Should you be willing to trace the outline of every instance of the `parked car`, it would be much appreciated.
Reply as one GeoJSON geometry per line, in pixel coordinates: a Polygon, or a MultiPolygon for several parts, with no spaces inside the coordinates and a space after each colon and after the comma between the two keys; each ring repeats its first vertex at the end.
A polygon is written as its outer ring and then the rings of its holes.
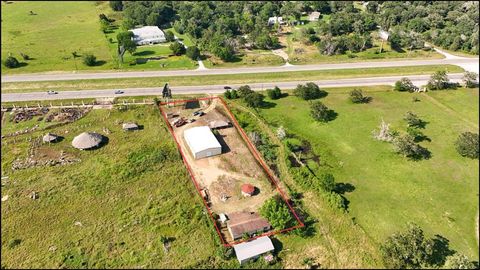
{"type": "Polygon", "coordinates": [[[121,90],[117,90],[113,93],[118,94],[122,94],[125,92],[121,90]]]}
{"type": "Polygon", "coordinates": [[[186,118],[181,117],[183,118],[178,118],[172,122],[172,125],[175,127],[179,127],[187,123],[188,122],[184,119],[186,118]]]}
{"type": "Polygon", "coordinates": [[[199,115],[201,112],[202,111],[195,111],[195,113],[194,111],[192,115],[195,116],[199,115]]]}
{"type": "Polygon", "coordinates": [[[202,116],[206,114],[202,111],[201,110],[198,114],[198,116],[202,116]]]}
{"type": "Polygon", "coordinates": [[[224,89],[227,90],[232,89],[230,86],[224,86],[224,89]]]}
{"type": "Polygon", "coordinates": [[[58,94],[58,92],[56,91],[51,90],[47,91],[47,94],[50,95],[54,94],[58,94]]]}

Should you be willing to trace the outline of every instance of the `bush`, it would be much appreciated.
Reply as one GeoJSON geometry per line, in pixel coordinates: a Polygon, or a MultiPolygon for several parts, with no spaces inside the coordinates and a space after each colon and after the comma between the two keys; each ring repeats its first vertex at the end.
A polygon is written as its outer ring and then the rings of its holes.
{"type": "Polygon", "coordinates": [[[406,136],[402,136],[396,137],[393,141],[394,148],[397,153],[401,154],[406,157],[413,160],[428,159],[430,156],[430,152],[425,148],[414,142],[414,140],[411,136],[407,135],[406,136]]]}
{"type": "Polygon", "coordinates": [[[223,96],[227,99],[231,99],[231,91],[230,90],[226,90],[223,95],[225,95],[223,96]]]}
{"type": "Polygon", "coordinates": [[[276,85],[274,89],[269,89],[267,90],[267,94],[269,98],[275,100],[275,99],[279,99],[280,98],[282,94],[281,95],[281,91],[276,85]]]}
{"type": "Polygon", "coordinates": [[[165,38],[167,42],[171,42],[175,41],[175,37],[173,32],[171,30],[167,30],[166,32],[165,30],[165,38]]]}
{"type": "Polygon", "coordinates": [[[316,99],[327,96],[327,92],[320,89],[315,83],[311,82],[310,82],[304,85],[298,84],[294,91],[294,94],[305,100],[309,100],[316,99]]]}
{"type": "Polygon", "coordinates": [[[264,97],[262,94],[255,92],[253,92],[248,94],[243,98],[247,105],[248,106],[253,108],[257,108],[262,106],[264,97]]]}
{"type": "Polygon", "coordinates": [[[469,88],[473,88],[478,86],[477,78],[478,74],[474,72],[465,71],[464,76],[463,76],[462,80],[464,83],[465,87],[469,88]]]}
{"type": "Polygon", "coordinates": [[[436,71],[430,78],[430,79],[427,84],[427,89],[432,90],[441,90],[449,88],[452,86],[449,81],[446,71],[436,71]]]}
{"type": "Polygon", "coordinates": [[[186,49],[186,56],[193,60],[197,60],[200,56],[200,52],[198,48],[195,46],[191,46],[186,49]]]}
{"type": "Polygon", "coordinates": [[[19,66],[19,62],[18,61],[15,57],[9,56],[8,56],[4,62],[4,66],[8,68],[15,68],[19,66]]]}
{"type": "Polygon", "coordinates": [[[422,120],[415,114],[409,111],[410,112],[407,112],[404,118],[404,119],[409,127],[420,128],[424,128],[425,124],[426,123],[422,120]]]}
{"type": "Polygon", "coordinates": [[[231,99],[237,99],[239,96],[237,90],[233,89],[231,91],[231,99]]]}
{"type": "Polygon", "coordinates": [[[318,187],[319,188],[324,191],[328,192],[332,192],[334,190],[335,186],[335,180],[333,175],[328,173],[326,174],[324,174],[319,178],[318,187]]]}
{"type": "Polygon", "coordinates": [[[319,101],[315,101],[317,102],[311,102],[310,105],[310,113],[313,118],[317,121],[323,122],[327,122],[334,119],[334,112],[321,102],[319,101]]]}
{"type": "Polygon", "coordinates": [[[479,134],[477,134],[470,132],[465,132],[461,134],[460,134],[455,143],[455,146],[457,151],[460,155],[474,159],[478,159],[479,157],[479,134]]]}
{"type": "Polygon", "coordinates": [[[252,90],[251,89],[249,85],[244,85],[240,87],[239,87],[237,91],[238,92],[238,96],[242,98],[249,94],[255,92],[252,90]]]}
{"type": "Polygon", "coordinates": [[[85,54],[83,57],[83,63],[88,66],[94,66],[96,63],[96,57],[94,55],[90,54],[85,54]]]}
{"type": "Polygon", "coordinates": [[[261,207],[259,211],[260,214],[267,219],[272,226],[273,227],[278,230],[288,228],[293,226],[295,222],[294,218],[285,202],[277,195],[277,196],[271,198],[266,201],[261,207]]]}
{"type": "Polygon", "coordinates": [[[186,50],[184,45],[181,43],[177,41],[176,41],[169,46],[169,47],[175,55],[179,56],[180,55],[185,54],[186,50]]]}
{"type": "Polygon", "coordinates": [[[344,198],[340,195],[334,192],[325,192],[327,193],[322,193],[323,198],[325,199],[330,206],[331,207],[334,209],[339,209],[343,211],[347,210],[346,209],[346,204],[344,198]]]}
{"type": "Polygon", "coordinates": [[[466,256],[460,253],[454,253],[456,254],[447,257],[445,264],[443,268],[446,269],[474,269],[476,268],[474,263],[469,260],[466,256]]]}
{"type": "Polygon", "coordinates": [[[417,88],[412,82],[410,79],[406,78],[403,78],[396,82],[395,83],[394,90],[397,91],[404,91],[413,92],[418,89],[417,88]]]}
{"type": "Polygon", "coordinates": [[[367,103],[369,102],[371,98],[363,95],[363,93],[361,89],[355,89],[350,92],[350,100],[354,103],[367,103]]]}
{"type": "Polygon", "coordinates": [[[23,54],[25,53],[20,53],[20,54],[24,60],[30,60],[30,59],[29,55],[23,54]]]}

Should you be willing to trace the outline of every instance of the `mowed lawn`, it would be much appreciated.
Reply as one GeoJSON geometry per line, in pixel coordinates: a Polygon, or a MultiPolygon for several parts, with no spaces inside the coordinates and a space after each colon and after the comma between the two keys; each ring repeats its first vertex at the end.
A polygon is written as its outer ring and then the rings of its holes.
{"type": "Polygon", "coordinates": [[[289,132],[300,136],[308,140],[324,165],[315,169],[319,171],[332,171],[337,182],[350,183],[356,188],[345,196],[350,201],[349,208],[351,215],[377,243],[382,243],[386,237],[399,230],[404,230],[406,222],[413,221],[420,225],[428,235],[440,234],[450,240],[450,247],[467,255],[472,259],[478,260],[478,247],[476,237],[476,220],[478,208],[479,169],[478,161],[461,157],[455,150],[454,143],[459,133],[466,131],[478,132],[478,89],[468,89],[420,94],[401,93],[389,91],[390,87],[363,88],[374,100],[368,104],[352,104],[348,99],[348,93],[352,88],[327,89],[330,95],[320,100],[339,114],[336,119],[326,124],[317,123],[309,116],[309,103],[294,96],[285,97],[275,101],[267,100],[272,103],[271,108],[259,110],[260,114],[274,126],[283,125],[289,132]],[[429,160],[411,161],[394,153],[391,144],[374,140],[372,136],[372,130],[377,129],[383,118],[394,129],[404,132],[407,126],[402,119],[407,111],[413,111],[428,123],[422,132],[430,138],[431,142],[425,141],[420,144],[432,151],[432,156],[429,160]],[[411,102],[414,96],[419,98],[420,102],[411,102]]]}
{"type": "MultiPolygon", "coordinates": [[[[205,267],[230,268],[239,266],[235,258],[225,261],[220,257],[221,243],[185,168],[174,142],[159,114],[153,106],[133,107],[126,111],[112,110],[93,110],[78,122],[47,130],[65,137],[62,141],[45,147],[57,152],[63,150],[80,158],[81,162],[63,166],[41,167],[12,171],[11,164],[17,158],[24,159],[27,155],[30,142],[24,141],[29,135],[20,136],[14,144],[11,139],[2,139],[2,178],[2,182],[1,197],[8,195],[8,200],[2,202],[1,212],[2,216],[2,268],[186,268],[205,267]],[[84,131],[96,131],[108,137],[108,143],[99,149],[88,151],[75,150],[71,145],[73,137],[84,131]],[[127,133],[121,129],[121,121],[134,121],[143,126],[142,130],[127,133]],[[166,254],[160,241],[162,235],[171,240],[170,250],[166,254]],[[33,191],[38,192],[39,198],[35,201],[27,196],[33,191]],[[108,128],[111,133],[105,134],[102,128],[108,128]]],[[[37,117],[22,125],[22,129],[29,124],[33,126],[38,122],[37,117]]],[[[5,119],[1,127],[15,125],[5,119]]],[[[38,131],[31,136],[38,137],[48,131],[38,131]]]]}
{"type": "Polygon", "coordinates": [[[94,2],[82,1],[78,2],[68,1],[56,2],[12,2],[8,4],[2,3],[2,24],[1,28],[2,38],[2,60],[6,58],[10,53],[25,65],[18,68],[10,69],[6,68],[2,65],[2,74],[27,72],[58,71],[87,70],[111,69],[111,55],[108,48],[107,41],[101,31],[98,17],[99,11],[94,2]],[[75,50],[80,55],[87,53],[95,54],[99,63],[96,67],[88,67],[82,63],[82,58],[76,58],[76,67],[72,54],[75,50]],[[33,60],[23,60],[20,53],[28,54],[33,60]],[[30,15],[30,11],[37,15],[30,15]]]}

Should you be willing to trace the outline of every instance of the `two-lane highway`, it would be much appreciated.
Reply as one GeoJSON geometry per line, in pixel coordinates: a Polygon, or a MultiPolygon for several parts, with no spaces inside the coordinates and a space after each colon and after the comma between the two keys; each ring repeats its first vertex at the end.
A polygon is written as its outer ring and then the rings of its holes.
{"type": "MultiPolygon", "coordinates": [[[[54,95],[49,95],[45,92],[15,93],[1,95],[2,102],[12,102],[42,100],[72,99],[91,98],[111,97],[128,96],[143,96],[154,95],[161,96],[163,87],[143,88],[109,89],[95,90],[65,91],[61,91],[54,95]],[[121,90],[125,93],[118,95],[113,93],[117,90],[121,90]]],[[[337,87],[358,86],[381,85],[392,85],[401,78],[406,76],[392,76],[388,77],[357,78],[347,79],[313,81],[321,87],[337,87]]],[[[220,93],[224,92],[224,85],[210,85],[188,86],[179,86],[171,85],[172,94],[187,94],[220,93]]],[[[253,90],[259,91],[276,86],[282,89],[293,89],[299,84],[303,84],[308,81],[292,81],[288,82],[277,82],[255,83],[249,84],[253,90]]],[[[425,85],[430,77],[429,75],[413,75],[408,77],[416,86],[425,85]]],[[[449,74],[450,81],[459,82],[464,74],[449,74]]],[[[236,89],[239,85],[228,85],[236,89]]]]}

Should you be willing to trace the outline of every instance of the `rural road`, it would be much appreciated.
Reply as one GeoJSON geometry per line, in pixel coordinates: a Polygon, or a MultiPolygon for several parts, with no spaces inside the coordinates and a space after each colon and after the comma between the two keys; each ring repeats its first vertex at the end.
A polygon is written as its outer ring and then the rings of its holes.
{"type": "MultiPolygon", "coordinates": [[[[152,88],[131,88],[121,89],[124,93],[115,96],[114,91],[119,89],[88,90],[70,91],[60,91],[55,95],[49,95],[45,92],[15,93],[1,95],[2,102],[16,102],[23,101],[46,100],[73,99],[110,97],[133,96],[161,95],[163,87],[156,87],[152,88]]],[[[388,77],[357,78],[349,79],[342,79],[313,81],[321,87],[335,87],[358,86],[381,85],[393,85],[396,81],[405,76],[392,76],[388,77]]],[[[215,93],[223,93],[225,90],[223,85],[182,86],[170,85],[173,94],[192,94],[215,93]]],[[[295,88],[298,84],[302,84],[309,81],[291,81],[289,82],[277,82],[255,83],[249,84],[253,90],[263,90],[277,86],[283,89],[290,89],[295,88]]],[[[426,84],[431,75],[413,75],[409,77],[414,84],[418,86],[426,84]]],[[[449,74],[450,80],[454,82],[460,82],[463,74],[455,73],[457,74],[449,74]]],[[[242,85],[228,85],[234,89],[242,85]]]]}
{"type": "Polygon", "coordinates": [[[47,81],[70,80],[97,79],[134,78],[160,77],[177,76],[197,76],[214,75],[237,74],[260,73],[271,73],[280,72],[303,71],[326,70],[343,69],[357,69],[370,68],[393,67],[429,65],[437,65],[450,64],[459,66],[467,70],[478,73],[479,65],[479,58],[468,58],[458,57],[456,58],[450,58],[427,60],[413,60],[391,61],[367,62],[329,64],[301,65],[286,65],[274,67],[233,68],[217,69],[178,70],[164,71],[146,71],[112,72],[82,73],[34,73],[2,76],[2,83],[17,82],[47,81]]]}

